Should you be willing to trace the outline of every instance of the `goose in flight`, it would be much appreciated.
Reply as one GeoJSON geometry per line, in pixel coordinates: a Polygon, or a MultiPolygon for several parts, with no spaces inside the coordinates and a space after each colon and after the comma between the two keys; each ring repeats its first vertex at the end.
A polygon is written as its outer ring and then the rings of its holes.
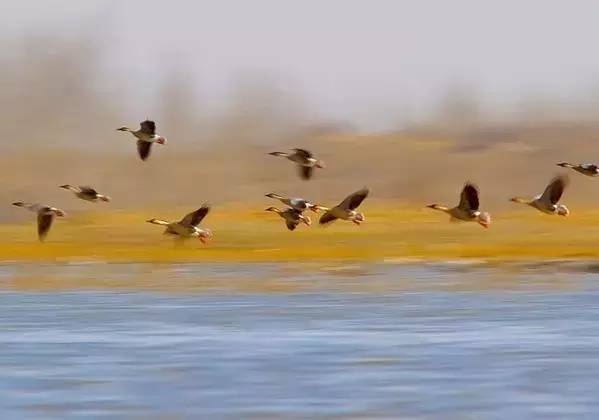
{"type": "Polygon", "coordinates": [[[458,220],[462,221],[475,222],[486,228],[490,227],[491,219],[490,213],[479,211],[479,192],[476,186],[471,183],[466,183],[463,188],[460,197],[460,202],[456,207],[450,208],[436,204],[429,205],[426,207],[436,210],[442,211],[450,215],[452,221],[458,220]]]}
{"type": "Polygon", "coordinates": [[[272,152],[268,154],[275,156],[287,158],[289,160],[296,163],[298,166],[300,175],[303,179],[307,180],[311,178],[313,173],[314,168],[324,168],[325,166],[323,161],[316,159],[310,151],[303,149],[296,148],[292,149],[295,153],[277,152],[272,152]]]}
{"type": "Polygon", "coordinates": [[[281,210],[275,207],[270,207],[264,210],[266,211],[278,213],[280,217],[284,219],[286,224],[287,228],[291,231],[295,230],[297,226],[301,223],[303,223],[310,227],[311,223],[311,220],[308,216],[304,215],[299,211],[292,208],[289,208],[285,210],[281,210]]]}
{"type": "Polygon", "coordinates": [[[81,186],[77,187],[66,184],[59,187],[71,191],[79,198],[86,201],[94,202],[98,202],[99,200],[103,201],[108,202],[110,201],[110,197],[98,193],[94,188],[87,186],[81,186]]]}
{"type": "Polygon", "coordinates": [[[356,210],[368,195],[370,191],[365,187],[360,190],[353,193],[347,197],[338,205],[332,208],[321,208],[326,211],[319,221],[320,225],[326,225],[338,219],[351,221],[358,225],[365,221],[364,214],[356,211],[356,210]]]}
{"type": "Polygon", "coordinates": [[[186,215],[181,221],[171,222],[153,218],[146,221],[149,223],[166,226],[164,234],[176,236],[181,239],[192,238],[198,238],[202,243],[206,243],[212,237],[212,233],[209,229],[201,228],[198,226],[210,211],[210,207],[205,204],[198,209],[186,215]]]}
{"type": "Polygon", "coordinates": [[[576,171],[582,174],[593,177],[599,176],[599,167],[594,164],[572,164],[564,162],[556,164],[557,166],[574,169],[576,171]]]}
{"type": "Polygon", "coordinates": [[[14,202],[13,205],[27,209],[33,212],[37,213],[38,235],[39,240],[43,242],[45,239],[51,227],[55,217],[63,217],[67,215],[63,210],[53,207],[36,203],[14,202]]]}
{"type": "Polygon", "coordinates": [[[165,137],[156,134],[156,125],[154,121],[146,120],[142,122],[141,121],[139,130],[134,130],[127,127],[123,127],[116,129],[119,131],[131,132],[137,139],[137,147],[140,158],[145,161],[150,155],[152,144],[155,143],[165,145],[167,141],[165,137]]]}
{"type": "Polygon", "coordinates": [[[270,193],[265,195],[267,197],[278,200],[284,204],[299,212],[303,212],[307,210],[310,210],[317,213],[322,209],[322,206],[313,204],[306,200],[301,198],[287,198],[279,195],[275,193],[270,193]]]}
{"type": "Polygon", "coordinates": [[[566,206],[562,204],[558,204],[568,183],[568,178],[565,176],[555,176],[546,188],[542,195],[537,196],[532,199],[526,199],[518,197],[513,197],[510,201],[528,205],[544,213],[553,215],[568,216],[570,212],[566,206]]]}

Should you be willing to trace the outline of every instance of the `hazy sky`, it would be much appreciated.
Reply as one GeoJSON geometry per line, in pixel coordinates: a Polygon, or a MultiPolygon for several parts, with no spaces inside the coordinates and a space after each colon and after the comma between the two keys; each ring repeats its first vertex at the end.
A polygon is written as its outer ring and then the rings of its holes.
{"type": "Polygon", "coordinates": [[[490,103],[499,104],[517,100],[531,93],[546,92],[569,100],[580,100],[588,89],[598,85],[599,59],[595,45],[599,37],[599,1],[503,0],[297,0],[224,0],[204,1],[70,0],[28,1],[0,0],[2,19],[0,33],[5,39],[43,32],[48,28],[65,37],[76,37],[92,24],[101,32],[107,51],[107,68],[133,83],[153,83],[162,68],[184,66],[195,78],[199,91],[215,106],[228,94],[232,83],[243,74],[264,74],[275,79],[282,88],[303,97],[307,104],[323,115],[352,121],[364,127],[383,128],[401,121],[403,112],[428,109],[451,84],[464,83],[473,87],[490,103]]]}

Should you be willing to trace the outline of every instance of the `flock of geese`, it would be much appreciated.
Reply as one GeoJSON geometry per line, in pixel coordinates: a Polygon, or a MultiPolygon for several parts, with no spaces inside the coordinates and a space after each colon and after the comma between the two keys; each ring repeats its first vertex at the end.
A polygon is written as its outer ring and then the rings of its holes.
{"type": "MultiPolygon", "coordinates": [[[[348,196],[336,206],[326,207],[301,198],[291,198],[272,193],[266,194],[267,197],[280,201],[287,208],[268,207],[265,211],[277,213],[285,222],[287,228],[293,232],[301,223],[310,226],[312,222],[306,211],[317,213],[323,212],[319,220],[319,225],[327,225],[339,219],[352,222],[358,226],[365,221],[365,215],[356,210],[369,194],[370,190],[365,187],[348,196]]],[[[487,229],[491,223],[490,213],[480,210],[479,190],[473,183],[467,182],[462,189],[458,205],[450,208],[439,204],[432,204],[426,207],[449,214],[451,221],[476,222],[487,229]]],[[[146,222],[166,227],[164,233],[180,239],[197,238],[205,244],[212,236],[211,230],[199,226],[210,211],[210,205],[204,204],[198,209],[186,215],[179,221],[171,222],[154,218],[146,222]]],[[[542,194],[529,199],[518,197],[511,198],[512,202],[528,205],[541,212],[552,215],[568,216],[570,212],[567,207],[559,202],[568,183],[568,178],[562,174],[552,179],[542,194]]],[[[131,133],[136,139],[139,157],[144,161],[149,158],[154,142],[164,146],[167,142],[166,138],[156,133],[156,125],[154,121],[146,120],[141,122],[138,130],[122,127],[116,130],[131,133]]],[[[296,164],[301,178],[305,180],[311,179],[315,169],[325,168],[324,162],[316,157],[308,150],[297,148],[290,152],[272,152],[268,155],[285,158],[296,164]]],[[[38,239],[44,241],[56,217],[66,217],[66,212],[56,207],[38,203],[14,202],[13,205],[24,208],[37,214],[38,239]]],[[[110,196],[101,194],[90,186],[74,186],[66,184],[59,187],[74,193],[77,198],[90,202],[111,202],[110,196]]],[[[572,169],[584,175],[594,177],[599,176],[599,166],[592,164],[573,164],[562,162],[558,166],[572,169]]]]}

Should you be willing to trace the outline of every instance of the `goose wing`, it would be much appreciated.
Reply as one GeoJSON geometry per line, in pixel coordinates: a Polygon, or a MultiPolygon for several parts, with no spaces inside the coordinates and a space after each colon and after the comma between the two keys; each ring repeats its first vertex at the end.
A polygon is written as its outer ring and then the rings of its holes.
{"type": "Polygon", "coordinates": [[[458,207],[464,210],[471,211],[475,211],[479,210],[479,193],[477,188],[474,184],[470,183],[466,183],[463,188],[461,193],[460,200],[458,207]]]}
{"type": "Polygon", "coordinates": [[[288,229],[288,230],[292,231],[296,229],[296,228],[299,224],[299,221],[297,220],[292,220],[286,219],[286,225],[288,229]]]}
{"type": "Polygon", "coordinates": [[[137,147],[140,158],[145,161],[150,155],[152,143],[141,140],[137,140],[137,147]]]}
{"type": "Polygon", "coordinates": [[[338,206],[346,210],[354,210],[362,203],[369,193],[369,189],[365,187],[360,190],[353,193],[344,199],[338,206]]]}
{"type": "Polygon", "coordinates": [[[300,165],[299,168],[299,172],[302,179],[308,180],[312,177],[313,171],[313,167],[308,166],[304,166],[300,165]]]}
{"type": "Polygon", "coordinates": [[[81,192],[82,193],[88,195],[97,195],[98,193],[94,188],[87,186],[80,186],[79,188],[81,192]]]}
{"type": "Polygon", "coordinates": [[[149,120],[145,120],[140,123],[140,130],[142,133],[150,135],[150,136],[155,135],[156,131],[156,125],[154,121],[149,120]]]}
{"type": "Polygon", "coordinates": [[[568,178],[564,176],[557,176],[553,178],[541,196],[539,200],[553,204],[557,204],[559,201],[566,187],[568,182],[568,178]]]}
{"type": "Polygon", "coordinates": [[[54,214],[49,212],[40,212],[37,219],[38,223],[38,237],[40,241],[43,241],[47,235],[50,229],[54,219],[54,214]]]}
{"type": "Polygon", "coordinates": [[[330,223],[336,220],[337,218],[332,213],[328,212],[327,212],[320,217],[319,224],[321,225],[325,225],[330,223]]]}
{"type": "Polygon", "coordinates": [[[210,210],[210,206],[205,204],[198,209],[188,214],[181,220],[180,224],[187,226],[195,226],[199,225],[209,212],[210,210]]]}
{"type": "Polygon", "coordinates": [[[313,154],[309,151],[305,149],[297,148],[296,148],[292,150],[294,150],[296,154],[305,160],[309,159],[313,157],[313,154]]]}

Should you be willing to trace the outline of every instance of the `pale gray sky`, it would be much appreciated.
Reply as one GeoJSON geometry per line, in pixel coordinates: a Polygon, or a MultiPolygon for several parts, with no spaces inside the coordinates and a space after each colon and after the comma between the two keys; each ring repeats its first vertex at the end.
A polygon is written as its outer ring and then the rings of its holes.
{"type": "Polygon", "coordinates": [[[107,51],[107,69],[133,84],[152,83],[164,67],[186,66],[195,77],[197,90],[216,107],[228,94],[232,83],[241,75],[266,73],[292,94],[301,95],[308,104],[324,116],[348,120],[364,127],[383,128],[395,125],[408,105],[411,110],[427,110],[449,85],[457,82],[472,85],[488,102],[499,104],[517,100],[529,92],[546,92],[577,101],[599,81],[599,56],[594,45],[599,38],[599,2],[578,0],[562,1],[540,0],[297,0],[213,0],[209,1],[75,0],[0,0],[2,19],[0,33],[4,38],[21,37],[50,28],[65,37],[75,37],[93,23],[101,32],[107,51]]]}

